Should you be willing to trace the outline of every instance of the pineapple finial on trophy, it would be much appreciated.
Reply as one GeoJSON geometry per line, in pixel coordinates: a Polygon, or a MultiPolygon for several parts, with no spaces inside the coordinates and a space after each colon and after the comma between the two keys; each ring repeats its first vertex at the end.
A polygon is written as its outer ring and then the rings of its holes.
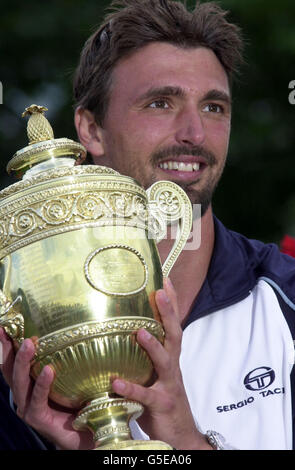
{"type": "Polygon", "coordinates": [[[43,113],[48,110],[45,106],[41,106],[36,104],[32,104],[22,113],[22,117],[29,116],[27,128],[27,132],[29,144],[15,153],[7,165],[7,173],[12,173],[18,178],[32,176],[31,170],[34,166],[33,173],[35,174],[46,169],[53,168],[63,165],[81,164],[86,159],[86,149],[79,143],[67,138],[55,138],[52,127],[43,113]]]}
{"type": "Polygon", "coordinates": [[[22,112],[22,117],[29,115],[30,117],[28,121],[27,128],[27,133],[29,141],[29,145],[35,144],[35,143],[48,140],[54,139],[54,135],[53,130],[49,122],[45,116],[44,117],[44,112],[49,110],[45,106],[41,106],[34,104],[30,105],[32,106],[27,107],[23,113],[22,112]]]}

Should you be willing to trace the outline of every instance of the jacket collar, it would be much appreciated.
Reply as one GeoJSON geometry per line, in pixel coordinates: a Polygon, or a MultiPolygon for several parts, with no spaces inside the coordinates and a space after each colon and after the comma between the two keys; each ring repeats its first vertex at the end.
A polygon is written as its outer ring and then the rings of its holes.
{"type": "Polygon", "coordinates": [[[261,246],[261,242],[254,242],[254,247],[251,242],[241,235],[226,229],[224,225],[214,216],[215,241],[213,252],[207,275],[189,316],[184,326],[184,328],[197,319],[215,311],[233,304],[248,296],[249,292],[254,286],[257,278],[253,269],[257,263],[257,247],[255,243],[261,246]]]}

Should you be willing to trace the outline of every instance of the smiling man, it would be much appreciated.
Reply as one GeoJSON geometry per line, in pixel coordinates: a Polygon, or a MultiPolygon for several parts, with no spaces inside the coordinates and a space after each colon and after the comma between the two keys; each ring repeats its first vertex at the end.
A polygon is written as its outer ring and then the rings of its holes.
{"type": "Polygon", "coordinates": [[[180,48],[172,44],[161,42],[155,42],[145,46],[126,59],[122,58],[116,66],[112,75],[109,105],[101,126],[97,126],[93,121],[94,115],[88,114],[83,107],[77,110],[76,123],[81,140],[91,149],[95,163],[111,166],[123,174],[128,174],[136,179],[146,188],[156,181],[166,179],[174,181],[184,188],[190,196],[192,203],[202,204],[203,213],[208,209],[214,190],[223,170],[229,142],[231,107],[230,93],[227,75],[215,54],[209,49],[204,47],[192,48],[180,48]],[[97,132],[89,142],[92,123],[97,132]]]}
{"type": "MultiPolygon", "coordinates": [[[[145,407],[144,413],[133,427],[134,436],[165,441],[177,449],[291,449],[293,440],[292,392],[294,354],[292,335],[295,329],[295,260],[279,253],[277,247],[248,239],[227,229],[213,216],[212,197],[225,165],[230,135],[231,115],[231,82],[241,58],[242,43],[238,27],[226,21],[225,14],[214,2],[200,4],[190,13],[182,3],[166,0],[124,0],[85,44],[75,79],[75,123],[80,140],[92,156],[95,164],[109,166],[136,179],[146,188],[156,181],[164,179],[174,181],[184,188],[193,203],[202,205],[201,245],[198,250],[183,250],[162,290],[157,292],[156,299],[166,333],[164,346],[144,330],[139,330],[137,340],[150,356],[156,370],[156,380],[150,387],[144,387],[118,379],[113,381],[113,390],[118,394],[141,402],[145,407]]],[[[88,448],[92,447],[90,435],[73,431],[69,425],[75,417],[70,411],[53,409],[47,399],[54,372],[46,366],[34,385],[29,377],[30,363],[34,353],[33,343],[27,338],[14,360],[10,341],[1,331],[4,354],[3,374],[12,389],[19,416],[48,439],[64,449],[88,448]]],[[[162,261],[170,250],[171,240],[166,239],[158,245],[162,261]]]]}

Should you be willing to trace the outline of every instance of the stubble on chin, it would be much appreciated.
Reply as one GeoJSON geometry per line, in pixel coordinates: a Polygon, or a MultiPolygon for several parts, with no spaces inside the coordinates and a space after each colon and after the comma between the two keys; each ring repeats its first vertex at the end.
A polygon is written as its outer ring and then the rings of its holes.
{"type": "Polygon", "coordinates": [[[201,204],[201,217],[205,214],[212,202],[213,195],[220,180],[224,169],[224,164],[216,176],[211,175],[202,187],[197,187],[202,184],[202,178],[198,178],[195,182],[189,183],[185,183],[177,182],[178,185],[185,191],[188,196],[190,200],[192,205],[197,204],[201,204]]]}
{"type": "Polygon", "coordinates": [[[201,216],[203,216],[207,210],[210,205],[212,200],[213,192],[207,188],[206,187],[203,191],[195,189],[192,185],[181,184],[177,183],[185,192],[189,198],[192,205],[196,204],[200,204],[201,206],[201,216]]]}
{"type": "MultiPolygon", "coordinates": [[[[205,214],[212,201],[213,194],[219,181],[223,171],[223,167],[215,179],[211,175],[204,188],[197,188],[201,184],[202,178],[198,178],[193,182],[187,183],[176,181],[174,182],[184,190],[190,199],[192,205],[197,204],[201,204],[201,217],[205,214]]],[[[127,175],[134,179],[146,190],[153,184],[160,180],[157,176],[158,165],[156,164],[155,160],[152,160],[147,167],[143,168],[135,163],[129,167],[127,175]],[[147,171],[149,165],[150,170],[148,173],[147,171]]],[[[169,181],[173,181],[171,178],[166,180],[169,181]]]]}

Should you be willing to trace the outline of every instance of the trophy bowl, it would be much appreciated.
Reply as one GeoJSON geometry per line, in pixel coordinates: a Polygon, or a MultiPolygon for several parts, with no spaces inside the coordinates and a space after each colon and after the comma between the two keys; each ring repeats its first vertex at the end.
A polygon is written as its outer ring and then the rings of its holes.
{"type": "Polygon", "coordinates": [[[170,449],[170,445],[157,441],[132,441],[129,424],[130,418],[135,419],[144,411],[141,404],[118,396],[112,392],[111,381],[118,377],[143,385],[152,380],[153,366],[147,354],[136,342],[136,332],[143,327],[163,343],[164,333],[155,300],[155,292],[163,286],[163,275],[167,275],[189,236],[192,220],[191,205],[184,191],[172,182],[157,182],[146,191],[133,179],[122,175],[109,168],[90,165],[76,165],[85,159],[86,151],[80,144],[68,139],[54,139],[51,127],[44,115],[46,108],[32,104],[24,113],[31,116],[28,125],[29,145],[16,153],[8,165],[8,171],[22,176],[22,180],[0,191],[0,323],[13,340],[16,351],[25,338],[32,338],[36,351],[31,367],[31,376],[36,378],[48,363],[56,373],[49,397],[57,403],[74,410],[79,410],[73,426],[76,430],[91,429],[97,449],[170,449]],[[180,220],[178,235],[171,251],[162,268],[156,243],[165,236],[167,222],[180,220]]]}

